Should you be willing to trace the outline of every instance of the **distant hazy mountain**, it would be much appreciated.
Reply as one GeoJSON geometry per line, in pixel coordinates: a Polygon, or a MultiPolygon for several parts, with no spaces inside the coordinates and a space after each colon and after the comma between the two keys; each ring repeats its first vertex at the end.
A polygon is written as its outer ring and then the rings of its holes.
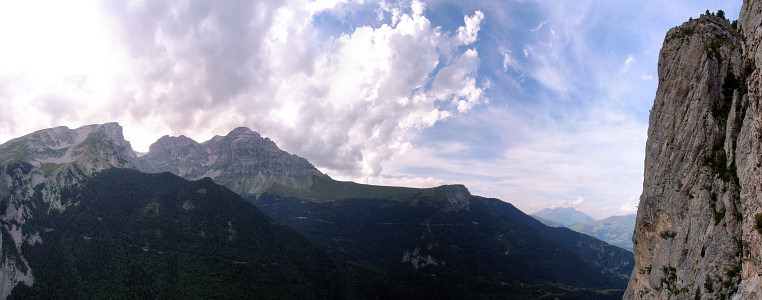
{"type": "Polygon", "coordinates": [[[598,221],[575,209],[571,208],[546,208],[531,215],[533,217],[544,224],[551,227],[567,227],[575,231],[589,235],[611,244],[625,249],[629,251],[633,251],[632,244],[632,237],[635,223],[636,215],[614,216],[598,221]]]}
{"type": "Polygon", "coordinates": [[[551,227],[565,227],[564,225],[558,222],[541,217],[535,215],[531,215],[531,216],[545,225],[551,227]]]}
{"type": "Polygon", "coordinates": [[[497,199],[487,199],[486,202],[496,210],[508,218],[517,222],[522,222],[527,224],[543,235],[564,248],[574,253],[588,263],[604,274],[624,281],[628,279],[633,265],[634,265],[633,254],[630,252],[597,239],[591,236],[574,231],[564,227],[550,227],[545,225],[531,217],[525,214],[508,203],[497,199]]]}
{"type": "Polygon", "coordinates": [[[633,251],[632,246],[632,239],[636,218],[635,214],[620,216],[613,216],[602,220],[589,223],[578,223],[571,226],[569,228],[576,231],[590,235],[607,242],[607,243],[621,247],[630,251],[633,251]]]}
{"type": "Polygon", "coordinates": [[[567,227],[577,223],[589,223],[597,221],[589,216],[577,210],[572,207],[565,208],[561,207],[555,208],[546,208],[535,213],[531,216],[536,216],[553,221],[560,223],[567,227]]]}

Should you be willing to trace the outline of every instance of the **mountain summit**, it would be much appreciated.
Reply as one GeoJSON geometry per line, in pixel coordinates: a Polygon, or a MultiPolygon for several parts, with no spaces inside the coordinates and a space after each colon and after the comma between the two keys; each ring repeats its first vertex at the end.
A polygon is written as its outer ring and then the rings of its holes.
{"type": "Polygon", "coordinates": [[[328,178],[305,159],[279,149],[273,141],[245,127],[238,127],[224,136],[216,136],[205,142],[199,143],[185,136],[174,137],[164,136],[150,146],[148,153],[138,159],[138,169],[149,173],[170,172],[190,180],[208,177],[243,196],[256,195],[260,194],[275,184],[301,189],[309,188],[313,182],[313,177],[328,178]]]}

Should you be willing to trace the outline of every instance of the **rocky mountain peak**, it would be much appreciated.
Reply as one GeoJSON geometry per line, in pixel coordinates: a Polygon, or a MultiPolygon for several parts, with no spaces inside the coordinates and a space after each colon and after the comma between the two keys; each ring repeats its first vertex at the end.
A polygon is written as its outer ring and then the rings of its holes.
{"type": "Polygon", "coordinates": [[[442,193],[447,202],[446,204],[445,211],[450,212],[458,211],[462,209],[469,210],[470,201],[472,196],[469,191],[464,185],[460,184],[453,184],[451,185],[445,185],[434,188],[436,190],[442,193]]]}
{"type": "Polygon", "coordinates": [[[462,184],[446,184],[448,185],[444,185],[437,187],[440,189],[444,190],[446,193],[451,194],[458,194],[466,196],[471,196],[470,192],[466,186],[462,184]]]}
{"type": "Polygon", "coordinates": [[[176,137],[171,136],[165,135],[148,147],[150,152],[150,147],[159,147],[159,148],[163,147],[179,145],[184,145],[182,146],[190,145],[194,145],[198,144],[196,141],[183,135],[176,137]]]}
{"type": "Polygon", "coordinates": [[[108,166],[132,167],[135,155],[129,142],[124,139],[122,128],[118,123],[108,123],[98,125],[88,125],[73,129],[64,126],[49,129],[45,129],[8,141],[0,146],[0,162],[25,161],[35,166],[47,163],[65,164],[79,161],[84,164],[95,164],[90,166],[91,171],[96,171],[108,166]]]}
{"type": "Polygon", "coordinates": [[[312,185],[312,176],[328,177],[319,171],[305,159],[288,153],[278,148],[276,144],[268,138],[263,138],[260,134],[245,127],[240,127],[233,130],[225,136],[217,136],[200,144],[188,137],[162,137],[150,147],[149,153],[139,159],[139,169],[148,173],[170,172],[189,179],[197,179],[208,177],[242,195],[253,195],[260,194],[275,183],[290,187],[304,189],[312,185]]]}
{"type": "Polygon", "coordinates": [[[3,239],[0,270],[0,297],[4,298],[18,282],[23,282],[30,286],[34,280],[27,261],[23,259],[22,244],[27,243],[33,245],[42,241],[39,232],[31,232],[23,227],[31,215],[32,201],[41,200],[48,209],[62,211],[75,204],[62,200],[61,191],[78,185],[85,179],[102,170],[113,167],[135,167],[136,156],[129,143],[124,139],[121,126],[115,122],[105,124],[84,126],[74,129],[62,127],[40,130],[12,140],[0,145],[0,211],[0,235],[3,239]]]}
{"type": "Polygon", "coordinates": [[[668,41],[673,38],[693,37],[693,33],[699,33],[696,37],[705,38],[715,36],[737,36],[737,31],[732,26],[729,20],[712,13],[708,14],[702,14],[696,19],[692,18],[679,26],[670,29],[666,35],[666,40],[668,41]],[[688,31],[691,30],[695,31],[692,33],[688,31]],[[676,37],[675,35],[681,35],[676,37]]]}
{"type": "Polygon", "coordinates": [[[246,127],[238,127],[229,132],[227,136],[231,137],[232,136],[255,136],[261,138],[260,134],[246,127]]]}
{"type": "Polygon", "coordinates": [[[266,148],[276,152],[281,151],[273,141],[246,127],[239,127],[229,132],[226,136],[215,136],[208,141],[202,143],[205,147],[214,149],[218,148],[229,147],[236,149],[266,148]]]}

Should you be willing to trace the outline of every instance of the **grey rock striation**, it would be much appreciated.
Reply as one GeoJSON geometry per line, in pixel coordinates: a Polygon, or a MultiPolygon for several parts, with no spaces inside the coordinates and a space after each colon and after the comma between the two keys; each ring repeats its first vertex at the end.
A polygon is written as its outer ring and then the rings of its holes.
{"type": "Polygon", "coordinates": [[[304,158],[290,154],[278,148],[274,142],[247,128],[238,127],[225,136],[216,136],[205,142],[199,143],[185,136],[176,137],[164,136],[150,146],[148,153],[138,159],[138,169],[147,173],[170,172],[190,180],[194,180],[207,177],[245,197],[260,194],[276,183],[292,188],[307,189],[313,184],[313,176],[328,178],[304,158]]]}
{"type": "MultiPolygon", "coordinates": [[[[745,252],[749,249],[744,235],[753,219],[748,210],[747,202],[757,202],[759,198],[747,197],[751,189],[759,189],[758,171],[751,171],[749,159],[758,161],[758,138],[752,136],[759,129],[750,95],[759,93],[745,87],[748,75],[744,61],[747,47],[742,41],[742,35],[724,18],[709,13],[674,28],[667,33],[660,55],[658,67],[659,83],[650,117],[646,150],[643,193],[640,200],[633,239],[635,265],[624,299],[671,299],[727,299],[747,296],[743,288],[747,281],[745,252]]],[[[762,288],[758,283],[753,290],[762,288]]]]}

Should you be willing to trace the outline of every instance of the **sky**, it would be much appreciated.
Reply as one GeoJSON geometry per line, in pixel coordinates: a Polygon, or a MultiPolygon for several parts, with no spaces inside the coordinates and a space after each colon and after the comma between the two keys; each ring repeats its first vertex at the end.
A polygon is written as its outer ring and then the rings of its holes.
{"type": "Polygon", "coordinates": [[[275,141],[280,148],[303,157],[335,179],[374,184],[428,187],[446,184],[465,184],[474,195],[503,199],[530,214],[546,207],[574,207],[596,218],[635,213],[643,182],[643,164],[649,113],[656,90],[658,54],[667,30],[707,11],[723,10],[729,19],[737,19],[743,1],[633,1],[583,0],[579,1],[477,0],[350,1],[342,0],[176,1],[33,1],[0,1],[0,142],[45,128],[119,122],[135,150],[145,152],[161,135],[187,136],[201,142],[244,125],[275,141]]]}

